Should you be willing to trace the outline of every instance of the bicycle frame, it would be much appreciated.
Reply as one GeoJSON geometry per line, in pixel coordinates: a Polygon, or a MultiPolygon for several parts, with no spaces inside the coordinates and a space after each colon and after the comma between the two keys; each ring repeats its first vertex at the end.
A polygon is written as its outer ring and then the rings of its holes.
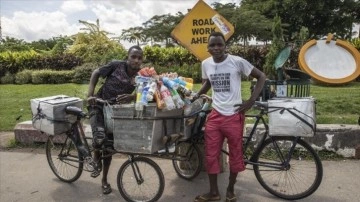
{"type": "MultiPolygon", "coordinates": [[[[259,161],[258,162],[254,162],[254,154],[258,152],[258,151],[261,147],[261,144],[265,144],[264,143],[268,136],[268,138],[272,139],[272,137],[268,135],[269,133],[269,127],[265,120],[264,115],[268,113],[263,109],[261,109],[259,114],[246,114],[245,117],[248,118],[255,118],[255,121],[252,128],[250,133],[249,136],[243,137],[244,142],[243,145],[243,150],[244,160],[245,164],[255,165],[265,167],[274,168],[282,170],[284,170],[288,169],[290,161],[298,141],[301,137],[294,137],[293,143],[291,148],[290,148],[288,157],[286,159],[280,150],[280,147],[277,145],[275,141],[271,141],[276,149],[276,152],[279,156],[282,162],[281,165],[273,163],[267,163],[259,161]],[[252,153],[249,159],[246,155],[246,152],[248,149],[251,141],[256,131],[259,124],[263,124],[265,129],[265,131],[261,137],[261,138],[258,145],[252,153]]],[[[229,156],[229,152],[223,149],[222,148],[222,152],[229,156]]]]}

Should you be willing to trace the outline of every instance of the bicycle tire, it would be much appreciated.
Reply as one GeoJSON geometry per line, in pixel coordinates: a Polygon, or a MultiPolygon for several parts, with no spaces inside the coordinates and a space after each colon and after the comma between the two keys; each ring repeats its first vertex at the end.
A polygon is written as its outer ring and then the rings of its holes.
{"type": "Polygon", "coordinates": [[[195,144],[188,142],[180,142],[176,147],[175,153],[177,158],[184,158],[185,160],[172,159],[173,166],[178,176],[182,178],[187,180],[191,180],[198,176],[202,168],[203,163],[203,159],[199,147],[195,144]]]}
{"type": "MultiPolygon", "coordinates": [[[[323,173],[323,169],[321,161],[314,149],[307,143],[303,140],[299,139],[295,147],[295,150],[291,158],[290,163],[287,167],[282,169],[276,168],[272,168],[259,165],[253,165],[255,176],[264,189],[270,193],[280,198],[290,200],[296,200],[304,198],[314,193],[321,184],[323,173]]],[[[270,163],[280,165],[284,165],[284,161],[280,160],[279,154],[284,156],[285,160],[289,154],[289,150],[295,137],[279,137],[272,137],[266,140],[256,152],[253,161],[256,163],[260,163],[264,165],[264,163],[270,163]],[[275,150],[276,144],[282,150],[281,154],[275,150]]]]}
{"type": "Polygon", "coordinates": [[[55,143],[53,140],[54,136],[49,136],[46,145],[46,155],[48,163],[51,169],[57,178],[58,178],[62,181],[70,183],[75,181],[81,176],[83,169],[83,163],[80,158],[79,153],[74,143],[70,138],[66,137],[64,143],[55,143]]]}
{"type": "Polygon", "coordinates": [[[145,157],[138,156],[130,160],[130,159],[123,163],[118,172],[117,179],[117,185],[120,193],[125,200],[129,202],[134,202],[138,201],[147,202],[154,202],[159,200],[163,193],[165,185],[165,181],[163,173],[159,166],[152,160],[145,157]],[[136,175],[140,177],[140,181],[135,180],[137,179],[134,175],[134,170],[136,175]],[[133,170],[133,166],[138,169],[133,170]]]}

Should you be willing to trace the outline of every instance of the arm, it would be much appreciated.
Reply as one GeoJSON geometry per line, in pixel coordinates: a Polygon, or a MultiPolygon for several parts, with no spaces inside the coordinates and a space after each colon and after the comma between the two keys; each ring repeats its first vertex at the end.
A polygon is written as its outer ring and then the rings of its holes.
{"type": "Polygon", "coordinates": [[[199,91],[198,92],[194,97],[193,99],[195,100],[195,99],[199,98],[200,95],[205,94],[206,94],[211,87],[210,80],[208,79],[203,79],[202,82],[202,86],[201,86],[199,91]]]}
{"type": "Polygon", "coordinates": [[[88,99],[87,99],[89,104],[95,104],[94,94],[95,88],[97,84],[98,80],[100,76],[99,69],[95,69],[92,74],[90,79],[88,91],[88,96],[87,94],[88,99]]]}
{"type": "Polygon", "coordinates": [[[250,74],[250,76],[251,76],[257,79],[256,85],[249,99],[243,102],[238,109],[238,111],[244,112],[248,110],[252,107],[255,102],[257,98],[260,94],[262,90],[266,79],[266,75],[258,69],[254,67],[250,74]]]}

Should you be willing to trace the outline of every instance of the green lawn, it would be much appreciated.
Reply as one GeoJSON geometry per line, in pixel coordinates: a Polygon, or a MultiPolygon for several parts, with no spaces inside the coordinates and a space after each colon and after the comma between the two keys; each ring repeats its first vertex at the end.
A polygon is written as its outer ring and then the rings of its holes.
{"type": "MultiPolygon", "coordinates": [[[[31,120],[30,99],[62,94],[75,97],[86,98],[88,84],[63,84],[61,85],[0,85],[0,131],[11,131],[17,123],[22,121],[31,120]],[[22,117],[18,120],[15,120],[20,116],[22,117]]],[[[313,85],[311,85],[310,93],[317,101],[317,124],[356,124],[360,113],[360,82],[354,82],[347,85],[335,87],[328,87],[313,85]]],[[[250,95],[250,82],[247,81],[242,83],[243,97],[246,98],[250,95]]],[[[199,85],[195,85],[195,89],[199,89],[199,85]]]]}

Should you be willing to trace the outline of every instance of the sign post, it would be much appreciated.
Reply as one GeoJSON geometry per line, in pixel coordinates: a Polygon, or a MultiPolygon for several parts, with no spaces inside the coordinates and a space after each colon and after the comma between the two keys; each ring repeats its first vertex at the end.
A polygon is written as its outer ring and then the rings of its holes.
{"type": "Polygon", "coordinates": [[[226,40],[229,39],[234,32],[234,28],[232,24],[214,10],[202,0],[199,0],[197,3],[178,25],[175,27],[171,34],[174,38],[178,41],[201,61],[211,56],[207,51],[208,36],[209,36],[211,32],[217,31],[223,33],[226,40]]]}

